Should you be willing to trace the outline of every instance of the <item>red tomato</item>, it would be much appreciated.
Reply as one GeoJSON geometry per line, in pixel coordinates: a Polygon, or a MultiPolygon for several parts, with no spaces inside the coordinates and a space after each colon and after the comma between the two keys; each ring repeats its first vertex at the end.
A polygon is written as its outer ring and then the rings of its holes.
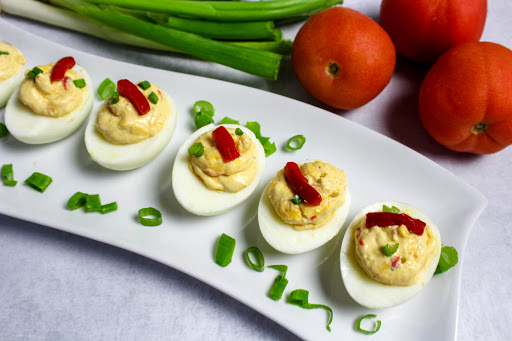
{"type": "Polygon", "coordinates": [[[466,42],[479,41],[485,24],[487,11],[487,0],[383,0],[381,5],[379,22],[391,37],[399,54],[413,61],[431,64],[444,52],[457,44],[466,42]]]}
{"type": "Polygon", "coordinates": [[[332,7],[310,17],[300,29],[295,39],[292,50],[292,63],[295,74],[302,85],[310,94],[322,102],[336,108],[343,109],[351,109],[359,107],[367,103],[377,96],[388,84],[392,76],[396,60],[395,48],[388,34],[373,20],[367,16],[352,9],[341,7],[332,7]]]}
{"type": "Polygon", "coordinates": [[[483,154],[494,153],[512,144],[512,51],[499,44],[487,42],[472,42],[458,45],[441,56],[428,72],[421,85],[419,97],[419,113],[423,124],[428,132],[436,141],[452,150],[483,154]]]}

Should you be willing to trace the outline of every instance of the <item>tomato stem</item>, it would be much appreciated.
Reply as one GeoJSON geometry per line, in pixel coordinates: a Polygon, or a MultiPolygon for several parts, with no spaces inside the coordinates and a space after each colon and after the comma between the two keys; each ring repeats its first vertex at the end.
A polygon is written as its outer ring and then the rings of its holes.
{"type": "Polygon", "coordinates": [[[488,131],[489,125],[485,122],[480,122],[472,127],[471,129],[471,133],[475,135],[480,135],[485,133],[488,131]]]}

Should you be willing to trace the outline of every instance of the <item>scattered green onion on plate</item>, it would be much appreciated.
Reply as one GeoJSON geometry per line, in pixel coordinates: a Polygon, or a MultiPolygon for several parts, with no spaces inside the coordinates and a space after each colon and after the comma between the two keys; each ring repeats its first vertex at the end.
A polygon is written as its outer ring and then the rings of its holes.
{"type": "Polygon", "coordinates": [[[67,207],[71,210],[75,210],[82,207],[86,204],[86,201],[88,194],[80,192],[77,192],[71,196],[67,203],[67,207]]]}
{"type": "Polygon", "coordinates": [[[143,208],[138,211],[138,219],[140,224],[144,226],[157,226],[161,224],[162,222],[162,216],[160,211],[152,207],[146,207],[148,208],[143,208]]]}
{"type": "Polygon", "coordinates": [[[12,164],[4,164],[2,167],[1,174],[3,181],[4,185],[9,186],[14,186],[18,183],[14,179],[13,169],[12,164]]]}
{"type": "Polygon", "coordinates": [[[25,180],[25,183],[34,189],[40,192],[44,192],[52,182],[52,178],[44,174],[38,172],[34,172],[30,177],[25,180]]]}
{"type": "Polygon", "coordinates": [[[263,272],[264,270],[264,263],[265,263],[263,254],[262,253],[258,248],[253,246],[254,247],[250,247],[246,250],[245,257],[248,264],[252,269],[259,272],[263,272]],[[256,263],[252,262],[250,256],[252,253],[256,259],[256,263]]]}
{"type": "Polygon", "coordinates": [[[116,89],[116,85],[113,81],[108,78],[105,78],[99,86],[97,90],[97,94],[99,95],[102,100],[104,100],[109,97],[114,93],[116,89]]]}
{"type": "Polygon", "coordinates": [[[361,324],[364,319],[371,319],[376,318],[376,315],[374,314],[368,314],[366,315],[361,317],[356,321],[355,330],[359,332],[368,335],[374,334],[374,333],[378,332],[381,326],[381,322],[382,321],[378,320],[376,322],[375,330],[366,330],[361,328],[361,324]]]}
{"type": "Polygon", "coordinates": [[[9,132],[7,128],[4,123],[0,123],[0,138],[4,138],[4,137],[8,136],[9,132]]]}
{"type": "Polygon", "coordinates": [[[295,135],[289,139],[285,147],[287,150],[294,151],[298,150],[302,148],[306,141],[305,137],[302,135],[295,135]]]}
{"type": "Polygon", "coordinates": [[[296,289],[290,293],[289,300],[288,298],[288,303],[298,306],[305,309],[315,309],[319,308],[323,309],[327,311],[329,315],[328,321],[326,329],[331,332],[330,325],[333,319],[333,312],[331,308],[325,305],[319,304],[312,304],[308,302],[309,291],[302,289],[296,289]]]}
{"type": "Polygon", "coordinates": [[[223,233],[219,239],[216,251],[215,258],[215,263],[222,267],[225,267],[231,263],[233,254],[235,249],[236,242],[235,239],[223,233]]]}

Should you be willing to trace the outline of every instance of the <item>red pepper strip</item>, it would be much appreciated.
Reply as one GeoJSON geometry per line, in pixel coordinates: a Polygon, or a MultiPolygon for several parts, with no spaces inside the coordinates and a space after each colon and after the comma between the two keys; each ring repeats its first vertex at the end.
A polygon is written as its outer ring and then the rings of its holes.
{"type": "Polygon", "coordinates": [[[294,162],[288,162],[284,168],[284,172],[285,178],[288,184],[291,188],[294,193],[298,195],[307,203],[313,206],[317,206],[321,204],[322,198],[318,191],[309,184],[307,179],[301,172],[299,166],[294,162]]]}
{"type": "Polygon", "coordinates": [[[148,100],[135,84],[126,79],[122,79],[117,82],[117,90],[121,96],[125,97],[129,100],[139,113],[141,115],[147,114],[150,110],[150,105],[148,100]]]}
{"type": "Polygon", "coordinates": [[[52,70],[52,72],[50,76],[50,80],[53,84],[54,81],[61,80],[64,78],[66,71],[74,67],[75,65],[75,61],[73,57],[69,56],[61,59],[55,64],[52,70]]]}
{"type": "Polygon", "coordinates": [[[213,140],[223,159],[225,163],[232,161],[240,157],[240,153],[231,135],[223,125],[213,131],[212,136],[213,140]]]}
{"type": "Polygon", "coordinates": [[[402,213],[382,212],[371,212],[366,214],[366,227],[369,228],[375,226],[379,226],[383,227],[397,225],[404,225],[412,232],[418,235],[422,235],[423,234],[426,223],[418,219],[413,218],[407,215],[402,213]]]}

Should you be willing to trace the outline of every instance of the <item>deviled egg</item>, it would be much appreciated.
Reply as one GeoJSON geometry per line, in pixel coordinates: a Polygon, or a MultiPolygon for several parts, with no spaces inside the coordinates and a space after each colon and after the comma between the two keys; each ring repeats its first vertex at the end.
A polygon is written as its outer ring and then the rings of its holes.
{"type": "Polygon", "coordinates": [[[289,254],[303,253],[318,248],[336,236],[344,223],[348,214],[351,202],[351,195],[347,188],[347,179],[343,171],[326,162],[317,160],[298,165],[290,161],[274,178],[266,187],[261,197],[258,210],[258,221],[261,232],[266,241],[278,251],[289,254]]]}
{"type": "Polygon", "coordinates": [[[35,67],[25,73],[25,78],[12,94],[5,111],[5,123],[11,134],[20,141],[31,144],[39,144],[48,143],[60,140],[74,133],[88,117],[93,105],[93,85],[88,73],[81,67],[75,64],[73,57],[65,57],[55,63],[35,67]]]}
{"type": "Polygon", "coordinates": [[[342,243],[341,252],[341,273],[345,287],[352,298],[357,302],[365,307],[374,309],[391,307],[402,303],[410,299],[420,292],[433,276],[439,260],[441,248],[441,240],[439,231],[435,224],[420,210],[408,204],[389,201],[383,201],[370,205],[357,214],[348,227],[342,243]]]}
{"type": "Polygon", "coordinates": [[[85,132],[85,145],[92,159],[100,165],[109,169],[123,171],[137,168],[146,164],[156,157],[168,144],[172,137],[176,128],[177,114],[174,102],[170,95],[155,84],[143,81],[136,85],[125,78],[117,82],[117,91],[104,102],[100,109],[92,114],[87,124],[85,132]]]}
{"type": "Polygon", "coordinates": [[[23,79],[24,73],[23,66],[25,65],[26,61],[21,52],[14,46],[4,41],[0,41],[0,109],[6,104],[8,99],[16,87],[23,79]]]}
{"type": "Polygon", "coordinates": [[[172,186],[177,201],[188,211],[194,214],[206,216],[219,214],[228,211],[240,204],[252,194],[260,182],[265,169],[265,153],[261,144],[252,131],[243,126],[232,124],[217,126],[210,124],[197,130],[186,140],[177,153],[172,172],[172,186]]]}

